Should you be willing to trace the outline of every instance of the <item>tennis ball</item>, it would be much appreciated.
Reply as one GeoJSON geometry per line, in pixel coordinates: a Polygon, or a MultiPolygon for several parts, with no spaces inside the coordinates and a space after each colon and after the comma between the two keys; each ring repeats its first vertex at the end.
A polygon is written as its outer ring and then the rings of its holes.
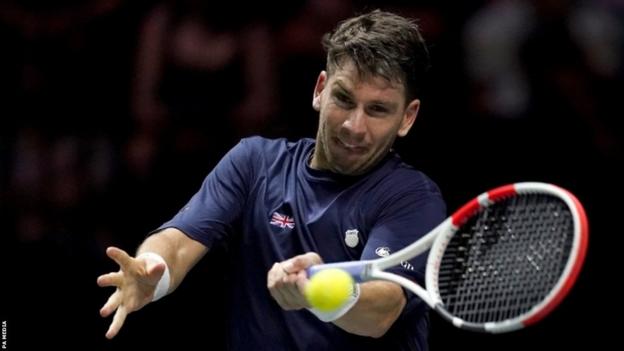
{"type": "Polygon", "coordinates": [[[341,269],[335,268],[330,268],[321,271],[312,276],[305,288],[304,295],[311,306],[321,311],[326,312],[333,311],[345,303],[353,292],[354,281],[350,274],[341,269]]]}

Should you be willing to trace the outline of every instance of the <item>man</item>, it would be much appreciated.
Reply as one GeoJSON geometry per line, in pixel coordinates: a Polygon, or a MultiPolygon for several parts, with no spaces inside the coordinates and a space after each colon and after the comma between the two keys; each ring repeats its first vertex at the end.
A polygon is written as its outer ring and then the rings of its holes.
{"type": "MultiPolygon", "coordinates": [[[[145,240],[134,259],[118,248],[107,248],[107,254],[121,266],[120,271],[98,277],[98,285],[118,287],[101,310],[104,317],[116,312],[106,336],[112,339],[118,332],[128,314],[174,290],[193,266],[216,244],[227,240],[232,258],[226,268],[231,278],[227,343],[231,350],[326,350],[330,349],[387,350],[427,350],[427,308],[419,299],[392,282],[372,281],[355,286],[352,298],[333,312],[320,312],[311,308],[301,293],[308,281],[305,268],[317,263],[376,258],[398,250],[416,240],[445,218],[445,206],[437,186],[422,173],[404,164],[392,148],[395,139],[406,135],[416,119],[420,105],[419,92],[428,60],[427,50],[416,25],[403,17],[377,10],[343,22],[323,39],[327,54],[327,70],[320,73],[314,91],[312,105],[321,114],[316,140],[304,139],[294,143],[283,140],[269,140],[257,137],[243,140],[227,154],[207,177],[199,191],[177,215],[145,240]]],[[[422,282],[425,259],[421,257],[395,268],[393,272],[422,282]]]]}

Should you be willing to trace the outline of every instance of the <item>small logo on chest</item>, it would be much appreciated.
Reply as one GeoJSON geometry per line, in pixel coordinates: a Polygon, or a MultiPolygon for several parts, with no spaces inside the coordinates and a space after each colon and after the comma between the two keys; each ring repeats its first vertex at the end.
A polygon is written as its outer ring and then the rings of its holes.
{"type": "Polygon", "coordinates": [[[350,229],[345,232],[345,241],[346,245],[352,248],[356,247],[358,245],[359,241],[359,235],[358,237],[359,231],[356,229],[350,229]]]}
{"type": "Polygon", "coordinates": [[[295,223],[293,217],[292,217],[278,213],[279,212],[274,212],[271,217],[270,222],[271,225],[277,226],[281,228],[287,228],[292,229],[295,227],[295,223]]]}

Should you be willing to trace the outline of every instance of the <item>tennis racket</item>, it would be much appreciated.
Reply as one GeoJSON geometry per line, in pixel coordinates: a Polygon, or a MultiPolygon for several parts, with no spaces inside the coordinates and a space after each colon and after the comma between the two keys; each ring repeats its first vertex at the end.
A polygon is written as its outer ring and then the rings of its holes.
{"type": "Polygon", "coordinates": [[[502,186],[484,193],[473,199],[419,240],[393,254],[373,260],[342,262],[317,265],[308,268],[309,276],[327,268],[341,268],[348,272],[358,281],[381,279],[397,283],[413,292],[444,318],[459,328],[478,332],[501,333],[520,329],[538,322],[554,309],[571,289],[581,269],[588,245],[588,224],[584,209],[575,196],[566,190],[551,184],[532,182],[525,182],[502,186]],[[430,248],[425,275],[425,289],[411,280],[384,270],[402,263],[424,252],[430,248]]]}

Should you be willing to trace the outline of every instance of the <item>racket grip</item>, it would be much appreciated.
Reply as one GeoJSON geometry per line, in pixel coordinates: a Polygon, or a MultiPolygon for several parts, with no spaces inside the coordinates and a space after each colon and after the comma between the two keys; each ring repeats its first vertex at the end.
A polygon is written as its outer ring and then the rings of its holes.
{"type": "Polygon", "coordinates": [[[371,261],[350,261],[348,262],[340,262],[324,264],[310,266],[306,271],[309,278],[320,271],[332,268],[336,268],[344,270],[352,276],[356,282],[362,282],[369,279],[368,278],[371,268],[371,261]]]}

